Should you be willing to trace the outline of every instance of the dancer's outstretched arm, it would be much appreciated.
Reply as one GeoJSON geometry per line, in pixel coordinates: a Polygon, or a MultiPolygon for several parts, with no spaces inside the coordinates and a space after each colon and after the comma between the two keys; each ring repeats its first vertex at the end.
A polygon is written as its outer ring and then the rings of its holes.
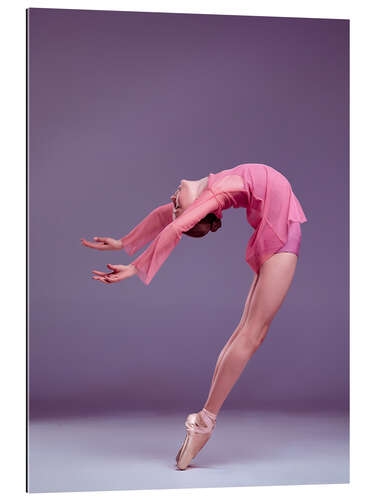
{"type": "MultiPolygon", "coordinates": [[[[121,281],[137,274],[140,279],[148,286],[152,279],[181,238],[184,232],[189,230],[209,213],[217,211],[219,207],[217,196],[210,191],[204,191],[179,217],[172,221],[162,229],[154,240],[142,254],[127,266],[119,264],[115,265],[108,264],[108,267],[113,270],[113,273],[106,273],[94,270],[94,278],[107,283],[112,283],[121,281]]],[[[140,233],[140,241],[144,241],[140,233]]]]}
{"type": "Polygon", "coordinates": [[[108,237],[94,237],[95,243],[82,238],[81,239],[82,244],[87,247],[99,250],[120,250],[124,249],[129,255],[132,255],[146,244],[154,239],[160,232],[164,228],[173,220],[173,203],[171,202],[159,206],[151,212],[136,226],[126,235],[119,239],[108,237]]]}

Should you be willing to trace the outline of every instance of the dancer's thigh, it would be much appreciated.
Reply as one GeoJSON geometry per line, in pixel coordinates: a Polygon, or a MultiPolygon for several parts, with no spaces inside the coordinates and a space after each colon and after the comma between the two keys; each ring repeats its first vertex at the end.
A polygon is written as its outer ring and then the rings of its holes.
{"type": "Polygon", "coordinates": [[[298,258],[296,254],[285,252],[275,254],[271,257],[261,266],[257,283],[252,296],[244,323],[243,329],[251,333],[253,331],[257,332],[269,326],[283,302],[292,282],[294,275],[298,258]]]}
{"type": "Polygon", "coordinates": [[[261,335],[264,330],[264,325],[270,324],[277,311],[280,307],[284,299],[292,281],[297,261],[297,256],[291,253],[276,253],[261,266],[259,273],[254,275],[253,279],[239,324],[223,348],[222,353],[226,351],[239,334],[243,332],[257,336],[261,335]],[[256,294],[260,283],[262,283],[261,290],[256,294]],[[276,289],[271,292],[267,291],[274,286],[276,289]],[[255,293],[257,298],[255,305],[254,303],[255,293]],[[288,257],[279,257],[285,255],[288,257]]]}
{"type": "Polygon", "coordinates": [[[237,329],[241,328],[243,324],[247,317],[249,308],[256,285],[259,277],[259,274],[255,274],[249,291],[243,311],[242,316],[239,323],[237,327],[237,329]]]}

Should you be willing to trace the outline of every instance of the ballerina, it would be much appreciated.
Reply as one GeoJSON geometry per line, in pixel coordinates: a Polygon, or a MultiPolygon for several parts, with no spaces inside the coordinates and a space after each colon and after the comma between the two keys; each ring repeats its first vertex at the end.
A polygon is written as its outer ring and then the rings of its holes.
{"type": "Polygon", "coordinates": [[[130,256],[152,240],[148,248],[128,265],[107,265],[110,271],[106,272],[94,270],[92,278],[107,284],[115,283],[136,275],[144,283],[148,285],[184,234],[197,238],[203,237],[211,231],[216,232],[222,225],[222,211],[229,208],[245,208],[247,220],[254,231],[246,247],[246,261],[255,273],[245,304],[242,316],[235,330],[219,354],[206,401],[202,409],[196,413],[189,414],[185,421],[186,436],[176,456],[176,466],[184,471],[210,438],[216,425],[216,418],[225,400],[252,356],[264,340],[273,319],[280,308],[292,283],[300,250],[301,238],[300,224],[307,221],[302,207],[286,177],[274,168],[264,164],[244,163],[197,180],[182,179],[175,193],[170,197],[171,202],[158,206],[125,236],[119,239],[107,237],[95,237],[93,243],[81,237],[83,246],[100,250],[125,250],[130,256]]]}

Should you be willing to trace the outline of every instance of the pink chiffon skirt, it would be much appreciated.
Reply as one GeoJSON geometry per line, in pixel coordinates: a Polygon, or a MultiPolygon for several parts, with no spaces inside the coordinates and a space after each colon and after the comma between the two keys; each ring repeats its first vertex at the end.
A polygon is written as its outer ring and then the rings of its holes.
{"type": "Polygon", "coordinates": [[[275,253],[287,252],[295,253],[298,257],[301,241],[301,228],[299,222],[291,221],[289,224],[288,234],[288,238],[284,246],[279,250],[275,253]]]}

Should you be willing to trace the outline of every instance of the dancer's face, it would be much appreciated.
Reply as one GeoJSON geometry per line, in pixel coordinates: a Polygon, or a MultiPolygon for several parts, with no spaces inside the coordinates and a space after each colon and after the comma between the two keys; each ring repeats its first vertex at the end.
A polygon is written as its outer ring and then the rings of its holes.
{"type": "Polygon", "coordinates": [[[170,198],[174,204],[173,215],[173,219],[179,216],[192,204],[194,200],[194,196],[188,180],[182,179],[181,182],[176,191],[170,198]]]}

